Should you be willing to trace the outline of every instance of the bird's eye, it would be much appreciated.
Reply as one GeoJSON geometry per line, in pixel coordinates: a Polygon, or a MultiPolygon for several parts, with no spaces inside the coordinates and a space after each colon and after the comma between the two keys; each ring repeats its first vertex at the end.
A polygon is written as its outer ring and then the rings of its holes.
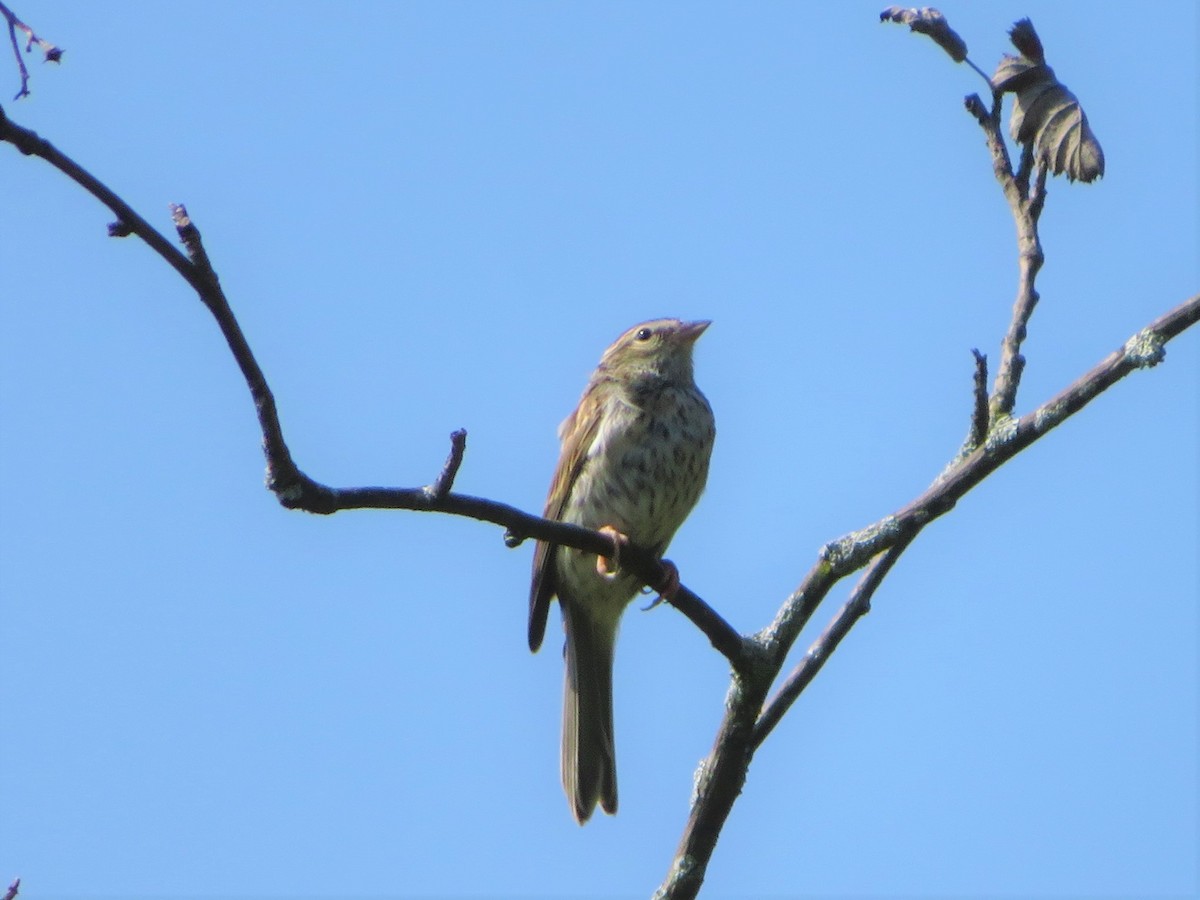
{"type": "Polygon", "coordinates": [[[653,333],[651,329],[647,327],[639,329],[635,336],[636,340],[641,341],[649,340],[653,333]]]}

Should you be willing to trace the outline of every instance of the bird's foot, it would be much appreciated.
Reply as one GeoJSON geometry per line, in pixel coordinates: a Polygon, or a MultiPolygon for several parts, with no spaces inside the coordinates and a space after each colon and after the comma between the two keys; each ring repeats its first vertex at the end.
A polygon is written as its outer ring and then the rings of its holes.
{"type": "Polygon", "coordinates": [[[663,576],[658,583],[646,587],[647,591],[656,592],[658,596],[647,606],[642,609],[647,610],[652,609],[664,601],[670,602],[678,591],[680,587],[680,580],[677,566],[669,560],[664,559],[660,560],[663,576]]]}
{"type": "Polygon", "coordinates": [[[602,555],[597,556],[596,567],[597,573],[603,577],[609,579],[615,578],[621,573],[620,556],[621,548],[629,544],[629,538],[611,525],[605,525],[600,527],[598,531],[611,537],[614,543],[614,553],[610,558],[602,555]]]}

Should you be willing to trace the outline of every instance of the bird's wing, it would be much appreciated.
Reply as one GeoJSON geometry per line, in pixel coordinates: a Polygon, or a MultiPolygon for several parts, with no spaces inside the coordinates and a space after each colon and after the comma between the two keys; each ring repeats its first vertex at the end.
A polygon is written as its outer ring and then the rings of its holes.
{"type": "MultiPolygon", "coordinates": [[[[577,407],[560,426],[559,432],[562,442],[560,455],[543,514],[545,518],[559,520],[578,476],[587,460],[588,453],[599,431],[603,410],[599,397],[598,382],[593,381],[588,385],[577,407]]],[[[553,561],[556,545],[538,541],[535,548],[530,595],[528,637],[530,649],[536,651],[543,641],[549,613],[550,602],[557,592],[553,561]]]]}

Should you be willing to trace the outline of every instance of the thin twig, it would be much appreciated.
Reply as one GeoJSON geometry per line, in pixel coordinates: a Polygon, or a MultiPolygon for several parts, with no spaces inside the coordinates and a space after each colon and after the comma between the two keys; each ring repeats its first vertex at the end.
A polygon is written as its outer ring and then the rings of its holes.
{"type": "Polygon", "coordinates": [[[751,744],[752,749],[757,750],[791,706],[820,670],[833,652],[857,621],[870,610],[871,597],[900,556],[916,536],[917,531],[913,531],[872,561],[844,605],[829,623],[824,631],[812,644],[802,660],[788,677],[774,697],[767,703],[755,724],[751,744]]]}
{"type": "Polygon", "coordinates": [[[465,429],[458,429],[450,434],[451,444],[451,450],[439,474],[434,482],[422,489],[433,499],[438,500],[444,498],[449,492],[464,458],[467,433],[465,429]]]}
{"type": "Polygon", "coordinates": [[[60,62],[64,50],[37,36],[31,28],[20,20],[4,3],[0,1],[0,15],[6,19],[10,40],[20,75],[21,87],[13,99],[18,100],[30,94],[28,87],[30,76],[23,60],[16,35],[17,28],[24,31],[27,37],[25,51],[29,52],[35,43],[43,50],[45,62],[60,62]]]}
{"type": "Polygon", "coordinates": [[[975,365],[973,380],[973,394],[974,400],[971,424],[966,447],[972,450],[981,445],[986,438],[990,424],[987,384],[988,372],[987,357],[977,349],[972,349],[975,365]]]}
{"type": "Polygon", "coordinates": [[[993,171],[1011,205],[1015,202],[1019,203],[1023,196],[1019,190],[1014,176],[1010,157],[1004,140],[1000,118],[1001,114],[1000,98],[995,96],[990,112],[977,93],[965,97],[964,104],[968,112],[977,120],[984,132],[988,148],[993,161],[993,171]]]}
{"type": "Polygon", "coordinates": [[[1034,286],[1037,274],[1045,260],[1037,232],[1036,219],[1026,213],[1017,214],[1019,253],[1019,284],[1009,329],[1001,343],[1001,357],[994,384],[990,404],[990,417],[994,423],[1012,414],[1015,407],[1017,392],[1026,361],[1020,350],[1027,335],[1027,325],[1041,296],[1034,286]]]}
{"type": "Polygon", "coordinates": [[[990,76],[978,66],[968,57],[963,60],[975,71],[981,76],[991,89],[992,83],[990,76]]]}
{"type": "Polygon", "coordinates": [[[1037,228],[1045,197],[1046,167],[1035,162],[1030,146],[1024,146],[1018,171],[1014,174],[1001,126],[1001,95],[993,95],[993,107],[988,112],[978,95],[970,95],[965,102],[966,107],[982,128],[992,157],[994,173],[1003,190],[1017,229],[1019,276],[1017,294],[1009,327],[1001,345],[1001,356],[989,405],[989,419],[993,425],[1012,414],[1026,360],[1019,350],[1026,337],[1028,324],[1039,298],[1035,285],[1036,277],[1045,259],[1037,228]],[[1031,168],[1037,175],[1032,189],[1029,183],[1031,168]]]}
{"type": "Polygon", "coordinates": [[[22,58],[16,36],[15,29],[16,20],[7,9],[0,5],[0,9],[8,19],[8,30],[12,47],[19,71],[20,79],[20,87],[13,99],[15,101],[29,95],[28,86],[29,74],[22,58]]]}

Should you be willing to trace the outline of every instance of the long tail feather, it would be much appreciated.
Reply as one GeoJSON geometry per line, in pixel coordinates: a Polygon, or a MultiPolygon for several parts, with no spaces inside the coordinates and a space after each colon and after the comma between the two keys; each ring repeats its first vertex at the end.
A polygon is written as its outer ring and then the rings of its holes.
{"type": "Polygon", "coordinates": [[[561,770],[563,785],[577,821],[582,825],[590,817],[597,803],[610,815],[617,811],[617,792],[612,697],[613,657],[615,629],[596,622],[583,610],[571,603],[562,603],[566,634],[566,654],[561,770]]]}

